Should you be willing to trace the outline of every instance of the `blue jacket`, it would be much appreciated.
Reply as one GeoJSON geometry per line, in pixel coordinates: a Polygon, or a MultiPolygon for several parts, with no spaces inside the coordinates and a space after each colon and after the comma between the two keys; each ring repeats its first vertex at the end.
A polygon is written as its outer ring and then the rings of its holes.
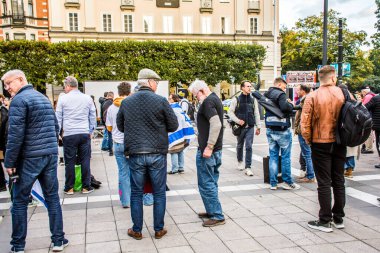
{"type": "Polygon", "coordinates": [[[10,105],[9,114],[9,119],[8,138],[6,147],[5,162],[5,168],[16,168],[21,159],[39,157],[47,155],[58,155],[58,143],[57,145],[59,126],[54,111],[50,102],[44,95],[34,90],[32,85],[24,85],[14,97],[10,105]]]}

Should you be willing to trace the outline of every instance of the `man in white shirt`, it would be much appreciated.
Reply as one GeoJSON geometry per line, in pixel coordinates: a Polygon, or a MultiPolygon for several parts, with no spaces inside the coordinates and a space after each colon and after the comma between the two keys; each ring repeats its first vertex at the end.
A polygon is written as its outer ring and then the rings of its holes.
{"type": "Polygon", "coordinates": [[[82,193],[86,194],[90,193],[94,190],[91,186],[90,180],[91,176],[90,169],[91,145],[91,137],[96,125],[96,112],[94,104],[90,96],[85,94],[78,90],[78,82],[76,78],[72,76],[67,76],[64,81],[64,89],[66,94],[60,97],[57,104],[56,114],[60,130],[63,129],[63,138],[65,169],[65,186],[64,190],[65,194],[71,195],[75,193],[73,190],[75,179],[75,165],[78,156],[81,165],[82,173],[82,193]]]}
{"type": "Polygon", "coordinates": [[[131,84],[127,82],[121,82],[118,87],[118,93],[119,97],[115,98],[112,105],[108,108],[107,112],[106,123],[107,130],[112,133],[113,147],[114,153],[118,167],[119,191],[119,197],[123,208],[129,208],[130,206],[131,187],[130,184],[130,173],[129,162],[124,153],[124,134],[118,130],[116,121],[120,106],[123,99],[130,95],[131,91],[131,84]]]}

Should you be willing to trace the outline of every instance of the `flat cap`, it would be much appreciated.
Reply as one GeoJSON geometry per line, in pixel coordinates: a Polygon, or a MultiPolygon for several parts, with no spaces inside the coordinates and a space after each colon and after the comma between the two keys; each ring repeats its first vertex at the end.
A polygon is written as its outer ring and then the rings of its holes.
{"type": "Polygon", "coordinates": [[[159,80],[161,79],[159,75],[157,73],[150,69],[145,68],[145,69],[140,70],[138,74],[138,79],[152,79],[159,80]]]}

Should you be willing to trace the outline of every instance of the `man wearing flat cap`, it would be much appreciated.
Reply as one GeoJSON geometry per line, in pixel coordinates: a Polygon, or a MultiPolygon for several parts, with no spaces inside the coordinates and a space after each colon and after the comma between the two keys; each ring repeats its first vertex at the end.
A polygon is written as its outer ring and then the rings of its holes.
{"type": "Polygon", "coordinates": [[[148,69],[142,69],[138,75],[138,82],[140,89],[133,95],[128,97],[122,101],[117,117],[117,126],[119,130],[124,133],[125,155],[129,157],[131,173],[131,214],[133,223],[133,227],[128,230],[128,235],[137,240],[142,239],[143,213],[143,192],[146,175],[150,177],[153,190],[154,202],[154,221],[155,239],[161,239],[167,232],[164,226],[164,220],[166,205],[166,186],[168,142],[168,132],[174,132],[178,127],[178,123],[176,115],[167,100],[163,97],[155,94],[160,76],[152,70],[148,69]]]}

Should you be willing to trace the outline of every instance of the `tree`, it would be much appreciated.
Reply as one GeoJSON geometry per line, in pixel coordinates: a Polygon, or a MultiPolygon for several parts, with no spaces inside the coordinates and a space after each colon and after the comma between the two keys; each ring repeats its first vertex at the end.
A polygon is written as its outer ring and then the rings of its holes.
{"type": "MultiPolygon", "coordinates": [[[[323,30],[323,12],[319,16],[313,15],[297,21],[294,28],[290,29],[286,28],[281,28],[281,35],[283,40],[282,45],[282,62],[283,72],[294,70],[316,70],[318,65],[322,64],[323,30]]],[[[352,77],[349,81],[355,86],[359,85],[358,82],[365,79],[365,77],[372,73],[373,66],[368,59],[364,52],[361,51],[360,46],[367,45],[366,38],[367,34],[363,31],[353,32],[348,29],[346,23],[346,19],[343,19],[343,30],[344,62],[350,62],[352,67],[352,77]],[[371,71],[366,72],[362,70],[371,71]]],[[[338,60],[338,41],[339,19],[339,13],[330,9],[328,16],[329,16],[328,35],[328,59],[329,63],[336,63],[338,60]]]]}

